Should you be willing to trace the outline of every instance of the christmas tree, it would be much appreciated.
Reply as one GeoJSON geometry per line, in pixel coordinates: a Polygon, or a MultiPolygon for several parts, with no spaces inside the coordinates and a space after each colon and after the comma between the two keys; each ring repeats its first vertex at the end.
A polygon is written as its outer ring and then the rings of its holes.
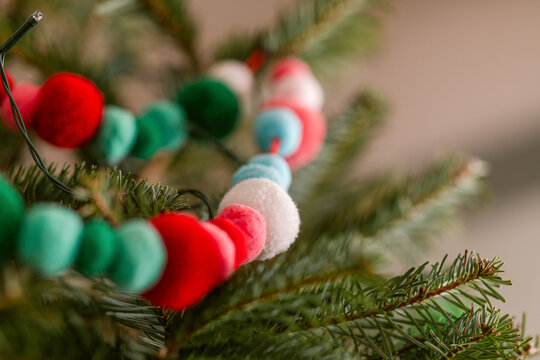
{"type": "MultiPolygon", "coordinates": [[[[456,258],[420,264],[397,276],[389,277],[387,267],[396,260],[409,265],[434,237],[459,216],[460,209],[477,204],[486,193],[486,164],[476,158],[451,154],[416,175],[383,174],[371,179],[352,177],[349,171],[385,114],[385,103],[379,95],[363,89],[343,111],[329,118],[325,143],[305,157],[294,157],[302,143],[284,155],[294,169],[290,194],[297,207],[302,226],[294,244],[282,243],[296,225],[292,209],[284,198],[289,180],[275,163],[270,171],[252,144],[254,117],[258,145],[275,158],[307,128],[320,112],[289,106],[293,117],[273,138],[266,135],[277,127],[276,111],[289,102],[270,102],[264,86],[278,76],[277,63],[284,72],[313,72],[318,80],[331,79],[338,68],[372,48],[377,39],[379,2],[358,0],[302,0],[284,10],[272,27],[228,39],[210,56],[201,56],[196,22],[184,0],[1,1],[0,39],[7,39],[25,22],[27,32],[41,20],[41,15],[27,16],[39,8],[46,15],[36,29],[2,47],[2,64],[13,73],[31,73],[47,81],[41,88],[32,113],[16,83],[3,74],[0,163],[4,176],[0,181],[1,214],[0,339],[1,358],[126,359],[327,359],[522,359],[535,352],[533,342],[513,318],[496,308],[509,281],[503,277],[502,259],[488,259],[464,249],[456,258]],[[179,116],[163,101],[138,116],[129,154],[86,137],[92,112],[102,92],[105,104],[122,110],[106,111],[104,119],[129,117],[126,107],[139,112],[154,99],[131,97],[131,87],[139,86],[170,100],[179,89],[178,101],[187,113],[179,116]],[[224,101],[217,110],[185,90],[198,86],[213,94],[224,86],[203,74],[219,74],[215,65],[234,60],[253,69],[253,89],[235,91],[244,108],[242,121],[227,128],[206,123],[216,111],[221,122],[237,109],[224,101]],[[225,214],[229,198],[242,199],[261,212],[236,236],[225,214]],[[38,137],[58,146],[75,149],[76,163],[56,164],[41,156],[38,137]],[[91,225],[101,252],[83,256],[83,249],[68,242],[70,233],[89,234],[91,225]],[[234,241],[261,238],[254,220],[266,223],[266,245],[254,255],[260,259],[241,265],[253,250],[234,241]],[[214,227],[235,245],[231,265],[222,246],[213,247],[214,227]],[[88,104],[81,113],[79,104],[74,122],[86,120],[85,126],[50,122],[68,115],[75,102],[88,104]],[[154,226],[167,245],[167,266],[151,243],[154,226]],[[199,246],[191,254],[173,253],[168,239],[199,246]],[[246,197],[257,197],[264,186],[272,190],[264,193],[283,214],[246,197]],[[157,131],[147,119],[154,119],[168,113],[164,131],[157,131]],[[102,265],[113,240],[125,246],[102,265]],[[152,56],[171,58],[167,65],[152,66],[152,56]],[[140,254],[128,247],[134,242],[147,244],[140,254]],[[36,165],[20,165],[29,152],[36,165]],[[199,295],[195,294],[207,279],[212,286],[199,295]],[[65,82],[78,89],[63,94],[65,82]],[[183,117],[190,118],[189,131],[184,127],[183,117]],[[58,221],[42,226],[53,214],[58,221]],[[239,184],[256,184],[238,191],[239,184]],[[55,234],[41,244],[44,234],[55,234]],[[168,185],[152,184],[156,179],[168,185]]],[[[321,95],[316,85],[304,85],[310,95],[299,99],[320,108],[321,95]]],[[[94,138],[104,137],[105,130],[92,129],[94,138]]],[[[232,91],[219,90],[219,100],[232,91]]]]}

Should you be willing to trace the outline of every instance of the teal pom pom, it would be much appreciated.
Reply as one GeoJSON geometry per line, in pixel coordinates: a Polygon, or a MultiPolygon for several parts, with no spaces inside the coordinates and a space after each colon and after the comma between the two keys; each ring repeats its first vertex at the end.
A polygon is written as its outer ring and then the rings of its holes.
{"type": "Polygon", "coordinates": [[[90,146],[90,151],[99,159],[104,161],[108,164],[114,165],[123,160],[131,151],[137,137],[137,128],[134,116],[128,111],[119,107],[113,106],[108,106],[105,110],[102,122],[99,129],[90,146]]]}
{"type": "Polygon", "coordinates": [[[258,178],[265,178],[270,180],[276,183],[283,188],[287,190],[284,186],[286,185],[284,179],[277,170],[269,166],[257,164],[249,164],[241,167],[237,170],[233,177],[232,186],[233,186],[247,179],[258,178]]]}
{"type": "Polygon", "coordinates": [[[292,177],[291,170],[287,162],[282,156],[273,154],[260,154],[253,157],[249,160],[249,164],[258,164],[262,165],[269,166],[275,169],[279,172],[283,179],[284,189],[288,190],[292,181],[292,177]]]}
{"type": "Polygon", "coordinates": [[[280,139],[279,154],[285,157],[293,155],[300,146],[302,135],[302,125],[297,115],[291,110],[287,108],[275,108],[261,112],[255,119],[255,135],[257,142],[262,150],[266,151],[270,151],[271,145],[274,139],[280,139]]]}
{"type": "Polygon", "coordinates": [[[76,258],[80,243],[83,230],[83,223],[77,213],[71,209],[54,204],[47,204],[34,205],[27,213],[23,220],[18,241],[18,254],[22,261],[26,262],[30,266],[44,275],[52,275],[60,271],[71,267],[76,258]]]}
{"type": "Polygon", "coordinates": [[[135,156],[146,159],[151,157],[159,150],[177,151],[184,145],[188,138],[189,133],[186,115],[183,109],[176,104],[165,101],[161,101],[153,104],[147,109],[143,116],[136,120],[140,128],[133,152],[135,156]]]}
{"type": "Polygon", "coordinates": [[[159,234],[155,228],[149,223],[143,220],[131,220],[119,228],[117,233],[120,239],[120,244],[117,258],[110,272],[110,278],[121,287],[128,290],[136,292],[143,292],[151,287],[159,280],[165,265],[167,256],[165,247],[159,234]]]}
{"type": "Polygon", "coordinates": [[[2,177],[0,177],[0,260],[5,259],[8,255],[12,253],[13,247],[24,213],[24,204],[21,196],[15,188],[6,180],[2,177]]]}
{"type": "Polygon", "coordinates": [[[202,129],[216,138],[222,138],[228,135],[235,127],[240,115],[240,104],[237,97],[234,92],[221,82],[208,78],[202,78],[190,84],[180,91],[178,95],[178,102],[185,110],[190,121],[196,124],[202,129]]]}
{"type": "Polygon", "coordinates": [[[87,223],[84,228],[78,257],[76,263],[76,267],[80,272],[89,276],[93,276],[105,273],[111,266],[115,258],[119,244],[119,238],[115,231],[106,221],[100,220],[94,220],[87,223]]]}

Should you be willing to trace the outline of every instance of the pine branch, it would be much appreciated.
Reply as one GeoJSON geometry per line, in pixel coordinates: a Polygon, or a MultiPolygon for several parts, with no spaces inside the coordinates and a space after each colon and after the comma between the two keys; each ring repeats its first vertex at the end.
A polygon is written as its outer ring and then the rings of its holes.
{"type": "Polygon", "coordinates": [[[356,158],[365,145],[374,128],[379,125],[385,110],[381,100],[370,92],[364,92],[355,98],[344,113],[333,122],[329,130],[327,140],[319,156],[309,165],[295,176],[291,193],[297,202],[302,213],[306,217],[306,212],[317,208],[318,202],[324,202],[331,187],[335,187],[337,179],[343,178],[348,170],[350,165],[356,158]]]}
{"type": "Polygon", "coordinates": [[[147,13],[155,20],[156,24],[160,26],[175,39],[178,45],[186,54],[194,71],[200,71],[201,65],[196,46],[197,40],[197,30],[196,25],[189,10],[185,0],[140,0],[147,13]]]}

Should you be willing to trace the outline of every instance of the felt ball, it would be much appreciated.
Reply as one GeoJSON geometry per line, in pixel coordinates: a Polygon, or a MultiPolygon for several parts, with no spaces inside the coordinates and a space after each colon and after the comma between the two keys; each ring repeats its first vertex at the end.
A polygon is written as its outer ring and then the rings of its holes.
{"type": "Polygon", "coordinates": [[[247,249],[249,241],[247,234],[235,224],[235,223],[228,219],[222,218],[214,218],[208,222],[218,227],[225,232],[226,232],[233,244],[235,249],[234,269],[236,269],[242,264],[243,264],[247,257],[247,249]]]}
{"type": "Polygon", "coordinates": [[[147,159],[151,157],[159,150],[176,151],[180,149],[187,141],[189,134],[187,119],[185,112],[181,107],[174,103],[166,101],[160,101],[151,105],[137,121],[139,129],[138,135],[133,150],[133,155],[140,158],[147,159]]]}
{"type": "Polygon", "coordinates": [[[110,272],[110,278],[121,287],[128,290],[136,292],[142,292],[154,286],[162,274],[167,260],[167,252],[160,235],[156,229],[148,222],[140,219],[135,219],[125,223],[116,231],[119,238],[119,245],[116,258],[110,272]]]}
{"type": "Polygon", "coordinates": [[[154,287],[149,290],[143,295],[153,303],[174,310],[182,310],[197,303],[203,298],[217,285],[224,279],[223,268],[223,259],[218,245],[211,234],[202,227],[200,222],[194,217],[186,214],[169,213],[159,215],[151,220],[154,227],[159,231],[168,253],[167,263],[161,277],[154,287]]]}
{"type": "Polygon", "coordinates": [[[285,180],[279,172],[279,171],[272,167],[264,165],[258,164],[246,164],[248,165],[241,166],[235,173],[232,180],[232,186],[233,186],[247,179],[256,178],[265,178],[275,182],[276,183],[287,191],[285,180]]]}
{"type": "Polygon", "coordinates": [[[231,89],[221,82],[210,78],[202,78],[193,82],[181,90],[178,95],[178,103],[185,109],[189,120],[211,135],[217,138],[222,138],[231,133],[239,119],[240,111],[240,105],[237,97],[231,89]]]}
{"type": "Polygon", "coordinates": [[[89,276],[93,276],[105,273],[111,267],[116,256],[119,245],[119,238],[114,229],[104,220],[91,220],[85,225],[83,230],[79,252],[76,262],[76,267],[78,271],[89,276]]]}
{"type": "Polygon", "coordinates": [[[24,206],[22,198],[18,191],[4,178],[0,176],[0,256],[0,260],[4,259],[12,253],[13,247],[22,220],[24,215],[24,206]]]}
{"type": "MultiPolygon", "coordinates": [[[[13,90],[15,83],[10,73],[6,71],[6,75],[8,82],[10,90],[13,90]]],[[[0,104],[7,96],[7,94],[4,89],[2,85],[0,85],[0,104]]]]}
{"type": "Polygon", "coordinates": [[[233,223],[247,235],[248,239],[246,259],[245,259],[244,263],[250,262],[256,259],[259,255],[264,247],[266,240],[266,220],[258,211],[251,207],[238,204],[233,204],[224,207],[219,213],[215,220],[225,219],[230,221],[233,223]]]}
{"type": "Polygon", "coordinates": [[[311,74],[292,74],[294,75],[284,76],[270,84],[270,94],[272,98],[284,98],[288,100],[293,101],[305,107],[320,110],[324,103],[324,92],[322,87],[316,78],[311,74]]]}
{"type": "Polygon", "coordinates": [[[49,78],[42,87],[38,97],[34,121],[35,129],[38,135],[47,142],[62,148],[78,148],[85,144],[93,138],[101,123],[103,114],[104,98],[96,85],[89,80],[78,75],[66,73],[60,73],[49,78]]]}
{"type": "Polygon", "coordinates": [[[263,110],[255,119],[254,127],[255,137],[258,144],[261,149],[266,152],[270,151],[272,143],[275,139],[280,139],[279,154],[283,156],[289,156],[295,153],[298,149],[301,143],[302,137],[302,123],[295,112],[285,107],[275,107],[263,110]]]}
{"type": "MultiPolygon", "coordinates": [[[[30,128],[33,124],[37,101],[37,97],[41,87],[31,83],[21,83],[14,87],[12,91],[12,95],[17,104],[26,128],[30,128]]],[[[12,113],[11,104],[8,97],[5,97],[1,104],[1,116],[4,123],[9,129],[18,129],[12,113]]]]}
{"type": "Polygon", "coordinates": [[[326,122],[321,112],[315,109],[310,109],[299,105],[292,101],[285,99],[274,99],[263,106],[264,109],[287,107],[296,113],[302,124],[302,139],[299,147],[295,153],[285,158],[293,170],[309,164],[318,154],[323,146],[326,134],[326,122]]]}
{"type": "Polygon", "coordinates": [[[223,269],[223,274],[224,276],[222,280],[229,278],[232,274],[235,268],[235,249],[234,244],[226,232],[215,225],[211,223],[207,222],[201,222],[201,226],[209,233],[210,233],[216,242],[218,246],[220,253],[222,257],[223,269]]]}
{"type": "Polygon", "coordinates": [[[44,203],[33,206],[28,210],[23,220],[19,234],[17,251],[21,260],[44,275],[53,275],[60,271],[70,268],[75,262],[80,245],[83,231],[83,222],[76,212],[68,208],[56,204],[44,203]]]}
{"type": "Polygon", "coordinates": [[[260,154],[256,155],[249,160],[249,164],[257,164],[269,166],[277,170],[280,174],[282,178],[284,184],[283,188],[288,190],[292,181],[292,177],[291,170],[288,164],[282,156],[274,154],[260,154]]]}
{"type": "Polygon", "coordinates": [[[130,152],[134,145],[138,130],[136,124],[134,115],[130,112],[117,106],[107,106],[105,109],[102,122],[95,137],[90,144],[90,152],[94,154],[98,159],[102,160],[108,164],[113,165],[123,160],[130,152]]]}
{"type": "Polygon", "coordinates": [[[300,75],[312,74],[311,68],[306,63],[299,59],[294,57],[287,57],[280,60],[275,63],[270,71],[270,78],[271,82],[277,81],[287,76],[295,75],[299,74],[300,75]]]}
{"type": "Polygon", "coordinates": [[[258,178],[260,179],[249,179],[245,180],[231,188],[226,194],[219,205],[220,212],[229,205],[236,204],[246,205],[258,211],[264,218],[266,222],[266,241],[263,249],[258,258],[258,259],[263,260],[271,258],[280,253],[285,252],[295,240],[299,232],[300,223],[300,219],[297,207],[287,192],[274,182],[267,179],[258,178]]]}
{"type": "Polygon", "coordinates": [[[249,97],[253,88],[254,78],[253,73],[249,67],[243,62],[235,60],[225,60],[216,63],[210,67],[208,74],[222,81],[227,85],[239,96],[245,99],[249,97]]]}

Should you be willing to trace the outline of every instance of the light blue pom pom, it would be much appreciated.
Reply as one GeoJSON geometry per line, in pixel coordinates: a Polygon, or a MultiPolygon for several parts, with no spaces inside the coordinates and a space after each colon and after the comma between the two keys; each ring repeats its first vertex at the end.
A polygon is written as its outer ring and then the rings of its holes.
{"type": "Polygon", "coordinates": [[[124,289],[136,292],[143,292],[151,287],[159,280],[165,265],[167,256],[165,247],[158,232],[151,224],[146,221],[138,219],[127,222],[118,229],[117,233],[120,239],[120,245],[117,253],[118,257],[110,272],[111,279],[124,289]]]}
{"type": "Polygon", "coordinates": [[[83,223],[77,213],[70,209],[54,204],[40,204],[31,208],[26,214],[23,220],[18,240],[18,254],[20,259],[36,270],[45,275],[52,275],[60,271],[71,267],[76,259],[83,231],[83,223]]]}
{"type": "Polygon", "coordinates": [[[133,114],[126,110],[115,106],[108,106],[105,110],[102,122],[96,136],[90,145],[90,150],[100,159],[111,165],[116,164],[121,161],[129,154],[133,147],[137,136],[137,128],[135,118],[133,114]]]}
{"type": "Polygon", "coordinates": [[[151,105],[146,111],[143,117],[151,118],[161,130],[163,142],[163,148],[170,151],[177,151],[183,147],[187,140],[189,135],[187,116],[185,112],[181,106],[175,103],[167,101],[158,101],[151,105]]]}
{"type": "Polygon", "coordinates": [[[232,186],[233,186],[247,179],[258,178],[265,178],[273,181],[279,185],[286,190],[284,186],[286,185],[284,179],[278,171],[274,168],[269,166],[258,164],[250,164],[240,167],[236,172],[233,177],[232,186]]]}
{"type": "Polygon", "coordinates": [[[274,108],[269,110],[265,110],[258,115],[255,120],[255,136],[258,144],[263,151],[269,151],[273,140],[277,138],[280,140],[279,154],[285,157],[293,155],[300,146],[302,135],[302,125],[297,115],[291,110],[287,108],[274,108]]]}
{"type": "Polygon", "coordinates": [[[284,189],[288,190],[290,186],[292,180],[292,176],[290,168],[288,164],[283,157],[279,155],[269,154],[260,154],[251,158],[249,161],[250,164],[258,164],[262,165],[269,166],[275,169],[279,172],[283,179],[284,189]]]}

